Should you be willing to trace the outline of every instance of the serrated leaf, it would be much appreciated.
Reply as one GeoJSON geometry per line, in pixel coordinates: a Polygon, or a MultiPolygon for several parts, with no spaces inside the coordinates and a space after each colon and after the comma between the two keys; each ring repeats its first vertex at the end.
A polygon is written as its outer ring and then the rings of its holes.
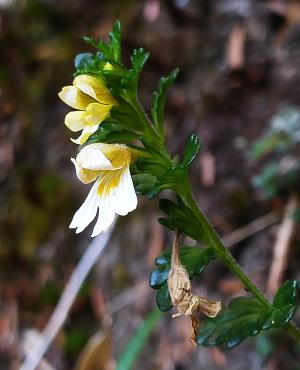
{"type": "Polygon", "coordinates": [[[159,84],[158,89],[153,95],[152,105],[151,112],[154,124],[162,131],[165,105],[167,92],[171,85],[173,84],[179,73],[179,68],[175,68],[167,77],[162,77],[159,84]]]}
{"type": "Polygon", "coordinates": [[[216,345],[224,345],[228,348],[233,348],[249,336],[254,336],[263,330],[274,328],[279,328],[287,324],[293,316],[297,307],[297,281],[288,281],[280,288],[274,298],[273,304],[269,307],[265,307],[253,297],[240,297],[232,299],[227,308],[223,309],[219,315],[215,318],[206,319],[198,328],[197,343],[205,346],[216,345]]]}
{"type": "Polygon", "coordinates": [[[197,155],[199,151],[201,146],[199,138],[194,134],[192,134],[189,138],[186,147],[185,152],[181,165],[181,167],[185,167],[186,169],[190,165],[197,155]]]}
{"type": "MultiPolygon", "coordinates": [[[[150,276],[149,281],[150,286],[154,289],[158,289],[157,297],[156,298],[159,308],[165,311],[169,310],[172,306],[168,290],[167,284],[167,280],[170,269],[171,261],[171,251],[167,251],[161,255],[156,258],[155,263],[157,268],[153,270],[150,276]]],[[[191,279],[196,276],[198,276],[209,263],[217,257],[213,249],[214,248],[209,247],[204,249],[197,247],[191,247],[187,246],[180,248],[180,258],[181,262],[185,267],[191,279]]]]}
{"type": "Polygon", "coordinates": [[[143,68],[150,56],[150,53],[145,51],[143,48],[138,48],[140,49],[134,49],[131,58],[131,60],[133,68],[136,72],[140,72],[143,68]]]}
{"type": "Polygon", "coordinates": [[[197,241],[207,242],[207,238],[205,230],[199,227],[199,223],[195,224],[195,219],[196,217],[192,210],[186,206],[179,198],[177,203],[167,199],[160,199],[159,206],[162,211],[167,214],[168,218],[163,218],[157,219],[160,223],[172,230],[177,230],[186,235],[197,241]]]}
{"type": "Polygon", "coordinates": [[[120,21],[116,21],[113,26],[113,28],[111,32],[109,32],[109,41],[107,42],[102,41],[104,40],[96,41],[95,39],[88,37],[83,37],[84,41],[102,52],[104,56],[106,61],[108,61],[112,63],[117,63],[119,64],[121,60],[121,25],[120,21]]]}
{"type": "Polygon", "coordinates": [[[109,36],[110,40],[109,46],[111,47],[114,58],[114,61],[119,63],[121,59],[121,23],[118,19],[114,24],[111,32],[109,32],[109,36]]]}

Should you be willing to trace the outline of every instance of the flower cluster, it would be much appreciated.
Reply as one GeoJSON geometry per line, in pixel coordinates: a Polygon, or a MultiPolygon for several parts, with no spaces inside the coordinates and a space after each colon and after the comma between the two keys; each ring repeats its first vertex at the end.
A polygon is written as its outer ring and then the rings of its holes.
{"type": "MultiPolygon", "coordinates": [[[[98,213],[98,218],[93,230],[92,236],[95,236],[107,230],[113,222],[116,215],[125,215],[137,208],[137,197],[134,188],[129,168],[134,159],[134,150],[122,144],[115,144],[95,143],[84,146],[75,159],[71,159],[75,167],[78,179],[85,184],[94,183],[85,201],[75,214],[69,228],[75,228],[77,233],[82,232],[94,219],[98,213]]],[[[89,75],[77,75],[73,81],[73,85],[64,87],[59,94],[62,101],[77,110],[68,113],[65,118],[65,124],[72,132],[83,131],[77,140],[71,139],[74,143],[83,145],[93,133],[97,131],[100,124],[109,117],[111,108],[118,103],[104,83],[100,78],[89,75]]]]}

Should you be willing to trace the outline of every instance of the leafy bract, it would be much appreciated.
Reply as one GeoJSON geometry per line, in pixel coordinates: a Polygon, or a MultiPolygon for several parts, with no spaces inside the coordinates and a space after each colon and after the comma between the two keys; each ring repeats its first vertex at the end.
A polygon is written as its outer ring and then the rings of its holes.
{"type": "Polygon", "coordinates": [[[196,157],[199,151],[201,146],[199,138],[194,134],[192,134],[189,138],[187,143],[183,159],[181,164],[181,168],[182,167],[186,168],[189,167],[192,162],[196,157]]]}
{"type": "Polygon", "coordinates": [[[273,300],[273,304],[268,307],[263,305],[253,297],[240,297],[232,299],[227,308],[223,309],[221,313],[215,318],[211,318],[207,319],[199,325],[197,337],[197,343],[205,346],[216,345],[223,345],[229,348],[233,348],[248,337],[257,335],[260,331],[275,328],[279,328],[285,325],[292,319],[297,307],[297,283],[294,279],[285,283],[278,291],[273,300]]]}
{"type": "Polygon", "coordinates": [[[158,90],[153,93],[152,107],[151,110],[153,121],[157,127],[158,127],[161,131],[163,126],[164,112],[165,105],[167,92],[171,85],[173,84],[179,73],[179,68],[175,68],[167,77],[162,77],[159,84],[158,89],[158,90]]]}
{"type": "Polygon", "coordinates": [[[140,72],[143,68],[150,56],[150,53],[145,51],[143,48],[138,48],[140,49],[134,49],[131,58],[132,66],[135,71],[140,72]]]}
{"type": "Polygon", "coordinates": [[[199,226],[199,222],[195,222],[196,217],[192,210],[184,204],[182,200],[178,198],[176,203],[168,199],[161,199],[159,203],[160,208],[168,217],[158,219],[159,223],[168,228],[175,231],[176,230],[188,236],[197,241],[207,242],[207,237],[204,229],[199,226]]]}
{"type": "Polygon", "coordinates": [[[95,143],[121,143],[119,142],[126,143],[130,143],[134,140],[138,139],[139,135],[136,133],[127,129],[127,127],[121,124],[108,122],[103,122],[99,127],[97,131],[89,137],[83,146],[95,143]]]}
{"type": "MultiPolygon", "coordinates": [[[[156,268],[151,273],[149,281],[151,287],[158,290],[156,297],[157,304],[161,311],[167,311],[172,308],[171,298],[170,297],[167,284],[168,275],[170,270],[171,260],[171,251],[167,251],[155,259],[156,268]]],[[[190,278],[192,278],[199,275],[203,270],[216,256],[213,248],[209,247],[204,249],[197,247],[184,246],[180,248],[180,261],[185,266],[190,278]]]]}
{"type": "Polygon", "coordinates": [[[97,48],[104,56],[106,60],[112,63],[120,63],[121,57],[121,25],[120,21],[116,21],[113,26],[113,28],[111,32],[109,32],[109,38],[108,42],[104,42],[103,40],[97,41],[95,39],[88,37],[83,37],[84,41],[93,46],[97,48]]]}

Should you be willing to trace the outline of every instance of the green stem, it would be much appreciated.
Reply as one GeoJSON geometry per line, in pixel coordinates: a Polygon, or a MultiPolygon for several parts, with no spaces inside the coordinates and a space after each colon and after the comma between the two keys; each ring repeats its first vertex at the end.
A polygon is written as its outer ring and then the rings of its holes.
{"type": "MultiPolygon", "coordinates": [[[[218,256],[223,262],[239,279],[244,285],[246,290],[250,292],[261,304],[267,308],[271,307],[271,305],[267,298],[263,293],[249,278],[241,268],[228,249],[224,245],[220,238],[213,227],[209,222],[198,206],[196,202],[190,193],[182,194],[181,197],[185,204],[191,209],[192,209],[195,215],[208,236],[208,241],[210,245],[214,248],[218,256]]],[[[300,342],[300,331],[298,327],[294,324],[290,322],[283,329],[287,331],[293,338],[300,342]]]]}

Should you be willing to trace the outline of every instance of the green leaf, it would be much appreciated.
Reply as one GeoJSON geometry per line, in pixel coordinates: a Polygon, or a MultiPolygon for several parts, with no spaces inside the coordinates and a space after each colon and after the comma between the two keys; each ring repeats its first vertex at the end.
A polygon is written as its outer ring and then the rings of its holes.
{"type": "Polygon", "coordinates": [[[289,280],[282,285],[279,289],[274,298],[273,303],[273,311],[272,315],[270,319],[271,323],[275,328],[280,327],[284,325],[290,321],[294,315],[297,307],[297,292],[298,282],[295,280],[289,280]]]}
{"type": "Polygon", "coordinates": [[[160,311],[165,312],[169,311],[173,306],[171,300],[167,284],[165,282],[158,291],[156,295],[156,302],[158,307],[160,311]]]}
{"type": "Polygon", "coordinates": [[[160,223],[172,230],[178,230],[182,233],[188,236],[197,241],[207,242],[205,230],[199,227],[199,223],[195,223],[195,219],[196,217],[192,210],[185,205],[180,199],[177,200],[178,204],[172,201],[167,199],[160,199],[159,206],[162,211],[167,214],[168,218],[159,218],[158,221],[160,223]]]}
{"type": "Polygon", "coordinates": [[[157,178],[151,174],[149,173],[139,173],[137,174],[133,174],[133,180],[135,188],[136,191],[138,195],[143,195],[149,197],[147,198],[152,198],[157,195],[160,191],[160,189],[157,185],[157,178]]]}
{"type": "Polygon", "coordinates": [[[114,24],[113,27],[112,32],[109,32],[109,38],[110,40],[109,45],[112,51],[114,57],[114,61],[120,63],[121,59],[121,23],[118,19],[114,24]]]}
{"type": "Polygon", "coordinates": [[[254,336],[263,330],[274,328],[279,328],[287,324],[293,316],[297,307],[297,282],[293,280],[286,282],[278,291],[274,298],[273,304],[269,308],[264,306],[253,297],[240,297],[232,299],[227,308],[223,309],[219,315],[215,318],[206,319],[198,328],[197,343],[205,346],[216,345],[224,345],[228,348],[233,348],[249,336],[254,336]]]}
{"type": "Polygon", "coordinates": [[[120,64],[121,58],[121,25],[120,21],[116,21],[111,32],[109,32],[109,40],[107,43],[101,40],[97,42],[95,39],[88,37],[83,38],[85,42],[96,48],[102,52],[105,60],[111,63],[116,63],[120,64]]]}
{"type": "Polygon", "coordinates": [[[164,112],[167,92],[171,85],[173,84],[179,73],[179,68],[175,68],[167,77],[162,77],[159,84],[158,89],[157,91],[153,93],[153,96],[151,112],[153,120],[156,126],[162,131],[163,126],[164,112]]]}
{"type": "Polygon", "coordinates": [[[133,68],[136,72],[140,72],[143,68],[150,56],[150,53],[145,51],[143,48],[138,48],[140,49],[134,49],[131,58],[131,60],[133,68]]]}
{"type": "Polygon", "coordinates": [[[124,101],[121,104],[113,107],[110,112],[110,117],[107,121],[118,123],[124,125],[127,129],[138,130],[142,133],[143,127],[141,124],[140,120],[135,111],[132,107],[131,105],[124,101]]]}
{"type": "Polygon", "coordinates": [[[116,370],[129,370],[133,369],[133,367],[139,355],[146,343],[151,333],[154,329],[158,323],[162,315],[160,311],[156,309],[154,309],[138,329],[135,334],[129,342],[125,349],[121,355],[116,367],[116,370]]]}
{"type": "Polygon", "coordinates": [[[189,138],[187,143],[185,153],[183,159],[183,160],[180,166],[186,168],[190,165],[197,155],[199,151],[201,146],[199,138],[194,134],[192,134],[189,138]]]}
{"type": "MultiPolygon", "coordinates": [[[[171,251],[167,251],[155,259],[155,264],[157,268],[153,270],[150,276],[149,281],[150,286],[154,289],[158,289],[159,290],[157,294],[156,299],[158,306],[162,311],[166,311],[170,309],[172,305],[167,286],[167,280],[171,264],[171,251]]],[[[216,258],[216,255],[213,248],[209,247],[204,249],[197,247],[192,247],[186,246],[180,248],[180,261],[185,267],[191,279],[196,276],[198,276],[209,263],[216,258]]]]}
{"type": "Polygon", "coordinates": [[[108,122],[110,121],[105,121],[99,125],[98,129],[95,133],[90,136],[83,146],[89,145],[89,144],[102,142],[107,143],[130,143],[135,140],[139,139],[139,135],[134,132],[129,130],[121,124],[114,123],[108,122]]]}

